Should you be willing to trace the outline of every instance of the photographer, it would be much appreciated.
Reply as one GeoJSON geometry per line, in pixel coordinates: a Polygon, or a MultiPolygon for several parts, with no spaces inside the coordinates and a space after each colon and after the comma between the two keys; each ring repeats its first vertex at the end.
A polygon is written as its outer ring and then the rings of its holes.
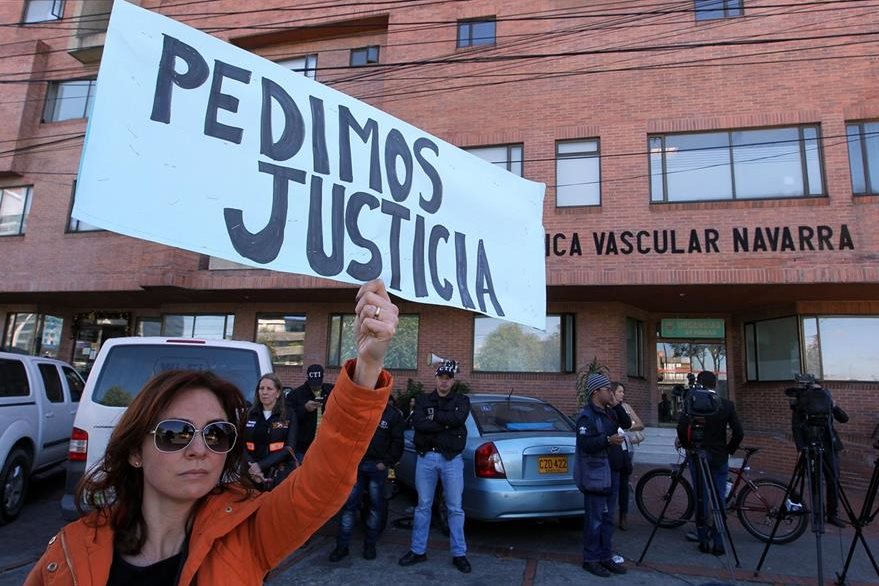
{"type": "MultiPolygon", "coordinates": [[[[678,422],[677,429],[678,441],[688,450],[702,450],[705,455],[712,482],[722,509],[725,501],[725,489],[728,473],[728,457],[737,450],[743,438],[743,431],[732,402],[717,396],[714,390],[718,379],[712,371],[701,371],[696,379],[696,386],[688,389],[684,397],[684,408],[678,422]],[[705,396],[714,406],[712,412],[701,415],[694,413],[692,408],[688,408],[698,396],[690,397],[694,393],[711,393],[705,396]],[[731,430],[731,436],[727,439],[727,429],[731,430]]],[[[710,501],[707,492],[708,487],[703,484],[694,455],[690,460],[690,472],[697,498],[696,521],[700,552],[721,555],[725,553],[722,537],[716,527],[709,531],[708,522],[710,501]],[[709,545],[709,538],[713,538],[713,545],[709,545]]]]}

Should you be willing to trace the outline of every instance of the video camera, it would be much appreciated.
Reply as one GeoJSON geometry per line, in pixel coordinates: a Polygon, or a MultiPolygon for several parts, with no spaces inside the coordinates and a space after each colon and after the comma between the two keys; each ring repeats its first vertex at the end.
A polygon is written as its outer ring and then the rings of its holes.
{"type": "Polygon", "coordinates": [[[688,421],[688,445],[684,446],[690,449],[699,449],[702,445],[707,417],[717,414],[722,406],[722,402],[715,392],[700,384],[693,373],[689,373],[687,377],[689,385],[687,389],[680,385],[675,385],[672,392],[674,396],[682,396],[682,414],[688,421]]]}
{"type": "Polygon", "coordinates": [[[799,449],[810,443],[819,443],[825,439],[825,434],[828,433],[833,404],[831,395],[817,383],[814,374],[795,374],[795,380],[798,386],[785,389],[785,395],[790,398],[790,406],[793,412],[792,417],[792,433],[795,443],[799,449]]]}

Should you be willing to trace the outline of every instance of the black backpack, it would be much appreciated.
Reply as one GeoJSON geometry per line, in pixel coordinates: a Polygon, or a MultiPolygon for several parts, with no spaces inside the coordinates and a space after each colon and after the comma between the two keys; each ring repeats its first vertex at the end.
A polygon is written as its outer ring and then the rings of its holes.
{"type": "Polygon", "coordinates": [[[690,388],[685,396],[683,403],[683,412],[690,417],[708,417],[716,414],[721,410],[722,402],[720,398],[715,392],[702,388],[690,388]]]}

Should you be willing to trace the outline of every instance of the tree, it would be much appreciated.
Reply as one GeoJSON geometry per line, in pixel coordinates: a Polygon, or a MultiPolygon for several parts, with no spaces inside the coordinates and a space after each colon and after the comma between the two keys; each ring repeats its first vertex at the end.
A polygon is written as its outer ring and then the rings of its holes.
{"type": "Polygon", "coordinates": [[[474,366],[476,370],[507,372],[559,372],[558,330],[545,339],[538,334],[527,330],[517,324],[505,323],[500,325],[487,335],[482,346],[476,353],[474,366]]]}

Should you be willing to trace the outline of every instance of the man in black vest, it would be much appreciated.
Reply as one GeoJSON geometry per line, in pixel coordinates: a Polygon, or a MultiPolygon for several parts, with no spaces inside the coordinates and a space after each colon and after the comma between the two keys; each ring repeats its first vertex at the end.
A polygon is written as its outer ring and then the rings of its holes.
{"type": "Polygon", "coordinates": [[[311,364],[306,371],[306,383],[292,390],[286,398],[288,413],[295,413],[297,420],[298,430],[297,441],[295,451],[297,458],[301,463],[309,447],[314,439],[327,399],[334,385],[323,383],[324,369],[320,364],[311,364]]]}

